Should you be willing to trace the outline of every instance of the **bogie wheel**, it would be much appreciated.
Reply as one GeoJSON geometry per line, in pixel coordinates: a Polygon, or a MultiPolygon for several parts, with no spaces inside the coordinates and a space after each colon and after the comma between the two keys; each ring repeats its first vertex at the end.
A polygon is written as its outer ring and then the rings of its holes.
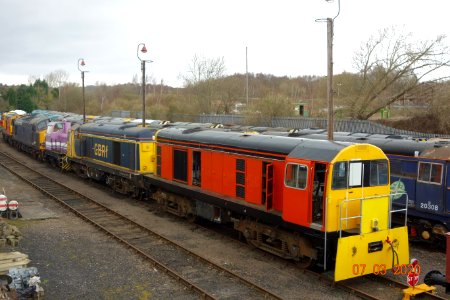
{"type": "Polygon", "coordinates": [[[302,257],[295,261],[296,266],[301,269],[306,269],[313,266],[315,264],[315,260],[309,257],[302,257]]]}
{"type": "Polygon", "coordinates": [[[250,249],[252,250],[258,248],[255,244],[255,240],[251,238],[246,238],[246,241],[249,246],[250,249]]]}
{"type": "Polygon", "coordinates": [[[195,223],[197,220],[197,216],[191,213],[187,214],[186,218],[189,223],[195,223]]]}

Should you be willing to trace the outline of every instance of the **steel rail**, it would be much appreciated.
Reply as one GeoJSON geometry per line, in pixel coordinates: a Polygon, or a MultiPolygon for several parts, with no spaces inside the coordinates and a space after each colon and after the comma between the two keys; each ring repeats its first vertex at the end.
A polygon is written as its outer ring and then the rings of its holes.
{"type": "Polygon", "coordinates": [[[4,152],[0,152],[0,164],[14,174],[34,187],[58,202],[70,210],[83,219],[87,221],[124,244],[139,254],[152,261],[154,265],[163,270],[174,278],[183,282],[183,284],[199,293],[202,298],[207,299],[216,299],[216,297],[189,280],[175,270],[162,264],[154,257],[145,252],[137,246],[131,243],[89,217],[86,213],[82,212],[72,205],[67,202],[83,199],[99,207],[104,211],[117,217],[121,220],[126,222],[153,236],[157,237],[165,242],[170,244],[190,255],[208,264],[223,273],[227,274],[231,277],[236,279],[253,289],[263,294],[264,298],[283,299],[280,296],[246,279],[234,272],[225,268],[202,256],[188,249],[180,244],[165,237],[148,228],[143,226],[98,202],[49,177],[22,163],[14,157],[4,152]],[[79,197],[74,199],[62,200],[60,196],[56,195],[55,190],[50,190],[39,185],[36,181],[43,179],[47,180],[52,183],[63,188],[67,191],[79,197]],[[17,166],[27,169],[25,173],[39,175],[36,179],[28,178],[17,170],[17,166]],[[17,165],[15,166],[8,166],[8,162],[17,165]],[[8,159],[5,164],[5,157],[8,159]]]}
{"type": "MultiPolygon", "coordinates": [[[[409,288],[409,285],[397,281],[391,278],[383,276],[372,275],[372,277],[376,277],[376,279],[385,281],[390,284],[393,285],[394,285],[402,289],[406,289],[409,288]]],[[[439,296],[439,295],[427,292],[416,296],[419,298],[420,296],[420,299],[431,299],[444,300],[448,300],[448,298],[439,296]]]]}
{"type": "MultiPolygon", "coordinates": [[[[319,272],[314,271],[305,269],[303,272],[309,275],[314,276],[319,280],[323,280],[327,282],[331,285],[346,291],[359,297],[363,299],[374,300],[383,300],[387,297],[381,297],[373,295],[359,288],[357,288],[351,285],[351,282],[346,281],[338,282],[334,282],[332,277],[319,272]]],[[[382,286],[394,286],[399,288],[403,290],[404,289],[408,288],[408,285],[401,283],[390,278],[389,277],[373,275],[366,275],[371,281],[375,281],[379,280],[387,282],[382,286]]],[[[420,295],[420,299],[444,300],[448,300],[448,298],[440,297],[439,295],[426,292],[420,295]]]]}

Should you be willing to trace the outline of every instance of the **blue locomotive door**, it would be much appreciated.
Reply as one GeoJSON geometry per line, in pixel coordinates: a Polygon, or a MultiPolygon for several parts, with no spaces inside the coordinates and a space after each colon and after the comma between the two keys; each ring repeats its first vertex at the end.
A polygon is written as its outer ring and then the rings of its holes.
{"type": "Polygon", "coordinates": [[[420,211],[431,213],[441,213],[445,210],[443,206],[444,192],[443,183],[445,183],[444,178],[444,166],[440,163],[420,161],[419,164],[416,188],[416,209],[420,211]]]}

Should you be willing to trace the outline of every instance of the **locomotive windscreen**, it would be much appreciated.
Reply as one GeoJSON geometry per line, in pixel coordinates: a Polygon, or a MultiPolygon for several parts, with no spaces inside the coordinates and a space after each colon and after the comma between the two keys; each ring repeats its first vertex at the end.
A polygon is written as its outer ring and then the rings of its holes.
{"type": "Polygon", "coordinates": [[[335,163],[332,176],[332,189],[344,189],[356,187],[364,187],[385,185],[388,184],[388,164],[387,160],[371,160],[369,161],[347,161],[335,163]]]}

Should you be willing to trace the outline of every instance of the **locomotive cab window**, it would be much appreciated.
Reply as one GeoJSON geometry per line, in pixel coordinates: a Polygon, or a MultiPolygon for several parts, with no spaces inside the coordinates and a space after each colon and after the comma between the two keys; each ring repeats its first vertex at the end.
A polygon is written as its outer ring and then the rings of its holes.
{"type": "Polygon", "coordinates": [[[379,186],[388,184],[388,164],[387,160],[374,160],[370,161],[362,161],[340,162],[334,164],[332,177],[332,189],[342,189],[360,187],[379,186]]]}
{"type": "Polygon", "coordinates": [[[370,177],[369,175],[370,181],[370,186],[377,186],[384,185],[388,184],[389,179],[388,176],[388,162],[385,160],[373,160],[375,161],[370,161],[370,177]]]}
{"type": "Polygon", "coordinates": [[[58,131],[62,129],[63,129],[63,124],[61,123],[56,123],[54,126],[54,132],[58,131]]]}
{"type": "Polygon", "coordinates": [[[443,169],[441,164],[423,162],[419,162],[418,178],[417,179],[418,181],[423,182],[437,184],[441,184],[442,182],[442,169],[443,169]]]}
{"type": "Polygon", "coordinates": [[[349,186],[352,187],[357,187],[362,186],[362,182],[363,166],[362,162],[350,162],[349,179],[349,186]]]}
{"type": "Polygon", "coordinates": [[[289,187],[300,189],[305,189],[307,184],[307,179],[308,171],[307,166],[303,165],[295,164],[287,164],[286,168],[285,179],[285,185],[289,187]]]}
{"type": "Polygon", "coordinates": [[[332,189],[343,189],[347,188],[348,184],[347,183],[348,178],[347,177],[348,170],[348,166],[347,162],[338,162],[334,164],[332,176],[332,189]]]}
{"type": "Polygon", "coordinates": [[[47,126],[47,122],[45,121],[38,123],[37,128],[37,130],[42,131],[40,130],[44,130],[47,126]]]}

